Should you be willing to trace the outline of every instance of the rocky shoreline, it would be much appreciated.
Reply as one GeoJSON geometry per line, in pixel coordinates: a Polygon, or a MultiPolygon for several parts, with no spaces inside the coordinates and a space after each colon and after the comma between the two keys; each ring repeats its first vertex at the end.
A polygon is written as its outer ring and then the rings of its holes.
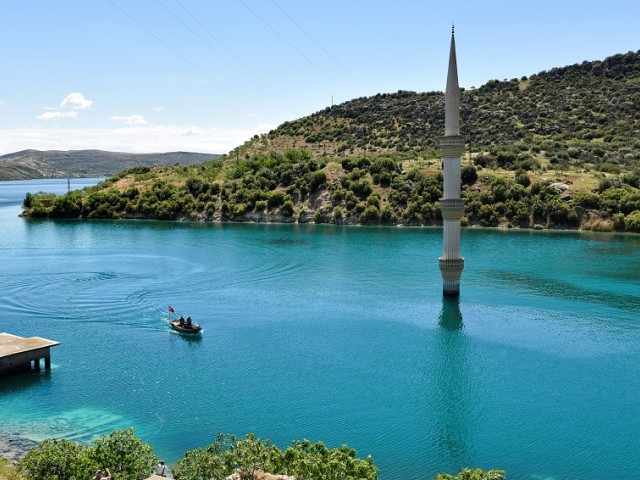
{"type": "Polygon", "coordinates": [[[5,459],[12,463],[16,463],[32,448],[38,444],[38,442],[25,438],[14,435],[0,435],[0,457],[5,459]]]}

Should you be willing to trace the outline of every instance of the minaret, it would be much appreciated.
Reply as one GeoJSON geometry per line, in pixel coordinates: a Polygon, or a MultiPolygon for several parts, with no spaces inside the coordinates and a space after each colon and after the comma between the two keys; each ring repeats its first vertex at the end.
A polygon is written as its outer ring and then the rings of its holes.
{"type": "Polygon", "coordinates": [[[460,257],[460,224],[464,203],[460,197],[461,177],[461,157],[464,150],[465,139],[460,134],[459,120],[460,98],[460,91],[458,81],[454,31],[452,27],[450,54],[445,99],[445,134],[439,143],[443,151],[444,177],[444,193],[440,203],[443,220],[443,256],[438,260],[443,279],[443,294],[447,296],[459,296],[460,278],[464,265],[464,259],[460,257]]]}

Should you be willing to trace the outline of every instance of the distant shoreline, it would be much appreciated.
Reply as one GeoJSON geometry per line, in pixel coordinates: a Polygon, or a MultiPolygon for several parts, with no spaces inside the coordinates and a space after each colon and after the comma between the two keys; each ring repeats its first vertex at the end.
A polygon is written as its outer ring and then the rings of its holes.
{"type": "MultiPolygon", "coordinates": [[[[373,228],[442,228],[443,224],[421,224],[401,223],[372,225],[352,222],[345,218],[341,223],[329,222],[300,221],[293,219],[286,221],[279,218],[270,220],[267,215],[262,215],[258,218],[228,219],[223,220],[219,218],[194,220],[186,218],[178,218],[169,220],[147,217],[140,215],[130,215],[115,219],[70,217],[52,218],[41,218],[25,215],[23,211],[18,217],[39,220],[92,221],[124,221],[129,222],[134,221],[183,224],[187,223],[206,224],[242,224],[265,225],[322,225],[338,227],[373,228]]],[[[510,225],[506,224],[491,226],[487,226],[474,223],[461,226],[462,230],[481,230],[519,231],[554,232],[568,232],[639,235],[635,232],[625,231],[619,231],[612,229],[595,229],[571,228],[565,225],[556,225],[546,226],[538,223],[533,226],[510,225]]]]}

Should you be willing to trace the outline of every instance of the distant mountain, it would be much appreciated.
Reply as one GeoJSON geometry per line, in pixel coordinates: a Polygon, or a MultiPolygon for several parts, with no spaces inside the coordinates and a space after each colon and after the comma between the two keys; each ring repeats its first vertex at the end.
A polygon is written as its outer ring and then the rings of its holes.
{"type": "Polygon", "coordinates": [[[49,178],[108,177],[124,170],[139,166],[162,166],[179,164],[184,165],[192,165],[219,158],[220,154],[210,154],[182,152],[139,154],[93,150],[51,151],[26,150],[0,156],[0,180],[19,180],[49,178]]]}

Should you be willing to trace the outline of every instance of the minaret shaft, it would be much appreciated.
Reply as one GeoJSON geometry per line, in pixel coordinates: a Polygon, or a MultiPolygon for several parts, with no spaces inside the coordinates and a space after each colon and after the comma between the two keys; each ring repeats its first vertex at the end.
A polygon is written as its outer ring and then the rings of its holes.
{"type": "Polygon", "coordinates": [[[443,198],[439,201],[443,219],[443,256],[438,260],[443,279],[443,295],[459,296],[460,278],[464,264],[464,260],[460,255],[460,222],[464,205],[464,201],[460,197],[460,186],[461,156],[464,150],[465,139],[460,136],[460,121],[459,117],[460,103],[460,91],[458,81],[455,45],[455,38],[452,30],[448,73],[445,97],[445,134],[440,143],[444,154],[443,162],[444,166],[444,185],[443,198]]]}
{"type": "Polygon", "coordinates": [[[461,176],[460,177],[461,165],[461,161],[460,157],[446,157],[443,159],[444,167],[444,187],[443,198],[448,199],[460,198],[461,176]]]}

